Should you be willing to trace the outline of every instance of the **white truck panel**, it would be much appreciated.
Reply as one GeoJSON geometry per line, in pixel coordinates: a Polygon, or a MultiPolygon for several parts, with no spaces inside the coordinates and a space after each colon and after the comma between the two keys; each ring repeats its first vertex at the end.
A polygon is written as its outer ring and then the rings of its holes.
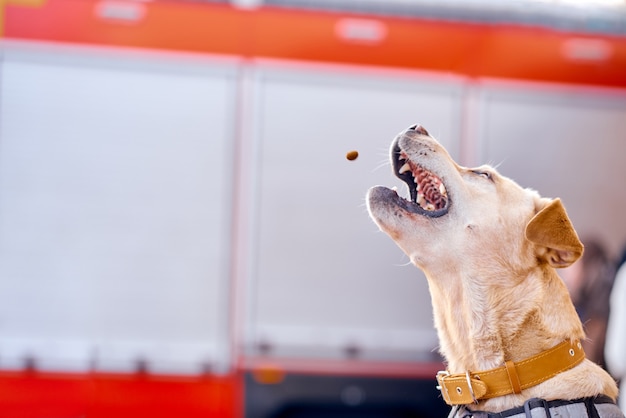
{"type": "Polygon", "coordinates": [[[619,185],[626,177],[626,94],[600,90],[530,87],[486,83],[482,90],[480,146],[483,161],[499,165],[502,173],[514,179],[523,186],[537,190],[545,197],[561,197],[581,238],[597,237],[603,240],[614,256],[623,248],[626,229],[623,219],[623,209],[626,205],[626,191],[619,185]]]}
{"type": "Polygon", "coordinates": [[[32,359],[41,369],[95,369],[127,371],[146,366],[150,371],[196,373],[211,365],[220,369],[228,362],[228,282],[231,193],[229,185],[233,161],[232,150],[236,88],[235,67],[220,63],[185,61],[169,62],[167,58],[127,56],[68,48],[6,48],[2,63],[0,153],[0,367],[19,368],[32,359]]]}
{"type": "Polygon", "coordinates": [[[257,79],[255,109],[260,114],[256,140],[257,156],[254,186],[256,222],[251,231],[253,254],[246,342],[249,353],[265,352],[270,348],[270,355],[344,357],[348,351],[366,358],[407,360],[431,357],[437,344],[426,280],[387,236],[377,230],[366,211],[365,196],[368,188],[376,184],[398,185],[400,193],[407,193],[405,186],[391,174],[388,149],[394,133],[422,120],[433,135],[439,136],[453,154],[458,154],[461,105],[461,87],[457,80],[393,74],[359,75],[261,67],[257,79]],[[359,150],[359,159],[348,161],[345,154],[352,149],[359,150]]]}

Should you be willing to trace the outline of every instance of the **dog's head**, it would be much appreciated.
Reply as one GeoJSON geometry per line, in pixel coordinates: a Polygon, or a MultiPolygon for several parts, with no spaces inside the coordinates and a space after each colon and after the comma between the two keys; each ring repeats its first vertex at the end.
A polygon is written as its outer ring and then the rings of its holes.
{"type": "Polygon", "coordinates": [[[409,199],[402,197],[394,190],[379,186],[369,189],[367,200],[370,215],[380,228],[390,236],[410,258],[413,263],[430,275],[447,275],[453,269],[467,269],[456,274],[474,274],[472,263],[480,263],[480,270],[496,272],[504,268],[522,271],[538,263],[546,263],[554,267],[566,267],[580,257],[583,248],[560,201],[542,198],[534,191],[520,187],[517,183],[499,174],[494,168],[485,165],[475,168],[462,167],[452,160],[447,151],[421,126],[415,125],[399,134],[392,142],[390,153],[394,174],[408,185],[409,199]]]}

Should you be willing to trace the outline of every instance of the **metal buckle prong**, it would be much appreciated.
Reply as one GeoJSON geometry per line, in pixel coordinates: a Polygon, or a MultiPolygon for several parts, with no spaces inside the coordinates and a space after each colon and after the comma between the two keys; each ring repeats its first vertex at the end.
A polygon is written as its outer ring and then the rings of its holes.
{"type": "Polygon", "coordinates": [[[450,375],[451,374],[447,371],[438,371],[436,377],[438,383],[439,383],[436,387],[437,389],[441,391],[442,390],[442,386],[441,385],[443,381],[444,378],[450,375]]]}
{"type": "Polygon", "coordinates": [[[466,372],[466,378],[467,384],[469,388],[470,394],[472,398],[474,403],[477,404],[478,402],[477,397],[476,399],[475,394],[472,386],[470,372],[468,369],[466,372]]]}

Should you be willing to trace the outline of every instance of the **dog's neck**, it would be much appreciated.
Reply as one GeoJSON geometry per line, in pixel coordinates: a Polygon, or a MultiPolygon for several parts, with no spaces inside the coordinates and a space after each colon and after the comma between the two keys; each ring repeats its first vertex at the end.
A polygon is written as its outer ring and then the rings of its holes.
{"type": "Polygon", "coordinates": [[[554,269],[548,266],[541,266],[525,274],[514,282],[510,279],[499,277],[471,277],[461,272],[455,277],[444,278],[429,276],[429,285],[433,302],[435,324],[439,335],[441,353],[447,361],[448,369],[451,373],[463,373],[468,370],[478,371],[502,366],[507,360],[518,361],[548,349],[566,339],[584,337],[583,329],[564,285],[554,269]]]}
{"type": "MultiPolygon", "coordinates": [[[[504,366],[507,361],[517,363],[554,347],[566,340],[584,339],[584,331],[564,284],[554,269],[548,266],[540,266],[523,274],[509,276],[518,278],[515,284],[500,277],[468,277],[460,273],[453,277],[427,275],[433,303],[435,324],[439,335],[441,353],[446,360],[448,373],[455,374],[476,373],[504,366]]],[[[467,408],[498,412],[522,405],[527,400],[534,397],[550,397],[554,399],[572,399],[604,394],[614,399],[617,397],[617,388],[612,378],[597,365],[586,360],[578,366],[524,391],[519,395],[512,394],[480,401],[467,408]]]]}

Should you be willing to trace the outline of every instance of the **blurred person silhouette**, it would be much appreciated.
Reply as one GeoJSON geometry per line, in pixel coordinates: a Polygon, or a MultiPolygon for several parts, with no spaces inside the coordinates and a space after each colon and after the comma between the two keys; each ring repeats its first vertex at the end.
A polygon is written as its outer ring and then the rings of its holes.
{"type": "Polygon", "coordinates": [[[604,353],[606,333],[610,310],[609,303],[615,275],[614,265],[609,258],[607,251],[600,240],[593,238],[582,240],[584,244],[584,253],[579,261],[563,271],[562,276],[569,290],[574,305],[584,327],[587,337],[582,344],[588,358],[606,369],[604,353]]]}
{"type": "Polygon", "coordinates": [[[610,305],[611,313],[609,319],[607,331],[605,353],[608,371],[612,374],[613,377],[621,381],[620,388],[619,404],[622,411],[626,413],[626,246],[625,246],[617,263],[617,272],[615,278],[610,300],[610,305]]]}

